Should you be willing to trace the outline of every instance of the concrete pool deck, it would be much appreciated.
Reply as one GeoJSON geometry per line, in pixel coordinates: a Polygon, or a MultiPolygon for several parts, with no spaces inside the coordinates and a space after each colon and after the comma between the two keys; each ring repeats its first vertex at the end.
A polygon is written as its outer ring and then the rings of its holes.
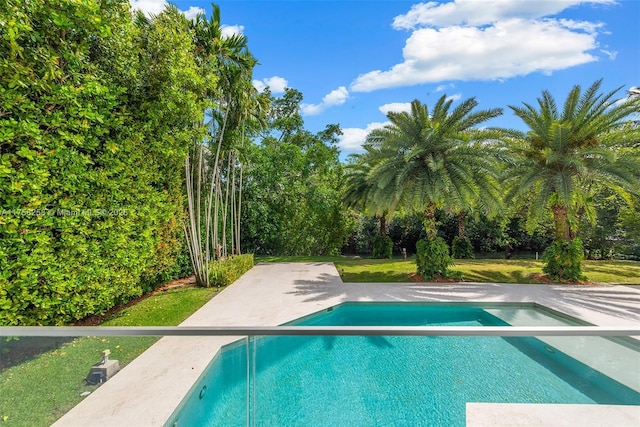
{"type": "MultiPolygon", "coordinates": [[[[537,303],[599,326],[637,326],[640,322],[640,288],[628,286],[593,286],[456,283],[343,283],[334,265],[330,263],[275,263],[257,265],[232,285],[226,288],[185,321],[180,326],[276,326],[341,303],[350,301],[423,302],[518,302],[537,303]]],[[[54,426],[161,426],[166,422],[221,347],[241,337],[164,337],[54,424],[54,426]]],[[[477,426],[526,425],[571,425],[559,423],[557,411],[535,410],[536,405],[529,405],[533,411],[501,403],[504,413],[518,414],[518,418],[490,417],[492,404],[475,405],[468,412],[467,424],[477,426]]],[[[589,405],[591,414],[580,426],[611,426],[640,425],[640,406],[626,406],[589,405]]],[[[567,405],[567,412],[580,411],[584,406],[571,410],[567,405]]]]}

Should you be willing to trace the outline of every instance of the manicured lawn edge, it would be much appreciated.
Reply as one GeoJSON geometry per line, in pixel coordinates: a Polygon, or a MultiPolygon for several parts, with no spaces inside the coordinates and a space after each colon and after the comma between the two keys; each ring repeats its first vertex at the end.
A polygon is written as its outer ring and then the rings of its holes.
{"type": "MultiPolygon", "coordinates": [[[[389,259],[371,259],[359,257],[337,256],[323,256],[321,257],[256,257],[256,262],[333,262],[338,270],[344,282],[411,282],[415,280],[416,267],[415,259],[411,258],[404,260],[399,258],[389,259]]],[[[495,283],[534,284],[550,283],[541,277],[543,264],[541,260],[529,259],[472,259],[470,260],[455,260],[453,265],[450,269],[453,276],[462,277],[462,281],[469,282],[495,283]]],[[[590,284],[623,284],[640,285],[640,262],[636,261],[599,260],[586,260],[584,264],[584,273],[588,279],[590,284]]]]}
{"type": "MultiPolygon", "coordinates": [[[[84,380],[92,365],[100,361],[102,351],[108,348],[111,352],[110,359],[118,360],[121,368],[125,366],[138,356],[159,339],[155,337],[84,337],[72,339],[60,339],[58,348],[44,353],[32,359],[6,369],[0,373],[0,425],[34,427],[50,425],[76,405],[83,399],[81,393],[94,391],[98,386],[87,386],[84,380]]],[[[174,326],[179,324],[213,297],[218,291],[214,288],[197,288],[190,285],[159,292],[141,301],[114,314],[108,319],[101,323],[102,326],[174,326]]],[[[0,342],[0,350],[8,348],[8,344],[4,340],[0,342]]]]}

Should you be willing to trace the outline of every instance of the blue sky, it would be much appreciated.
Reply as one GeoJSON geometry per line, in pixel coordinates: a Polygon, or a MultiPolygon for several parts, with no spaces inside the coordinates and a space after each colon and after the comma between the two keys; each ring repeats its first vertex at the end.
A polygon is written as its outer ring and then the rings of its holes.
{"type": "MultiPolygon", "coordinates": [[[[620,98],[633,86],[640,86],[640,0],[460,0],[421,2],[393,1],[294,1],[217,1],[221,9],[222,22],[228,32],[240,32],[247,36],[250,50],[261,64],[254,71],[254,85],[261,88],[268,84],[275,95],[289,87],[299,90],[305,96],[302,111],[307,130],[318,132],[331,123],[338,123],[344,131],[340,144],[343,157],[358,150],[368,131],[385,124],[388,109],[402,110],[415,98],[431,107],[443,93],[455,100],[477,97],[479,108],[503,107],[506,114],[486,124],[523,129],[522,125],[506,106],[534,103],[543,89],[550,90],[560,104],[575,83],[585,87],[603,77],[603,90],[609,91],[621,86],[620,98]]],[[[201,10],[211,14],[211,2],[200,0],[181,0],[173,2],[189,17],[201,10]]],[[[131,0],[133,7],[156,13],[165,5],[163,0],[131,0]]]]}

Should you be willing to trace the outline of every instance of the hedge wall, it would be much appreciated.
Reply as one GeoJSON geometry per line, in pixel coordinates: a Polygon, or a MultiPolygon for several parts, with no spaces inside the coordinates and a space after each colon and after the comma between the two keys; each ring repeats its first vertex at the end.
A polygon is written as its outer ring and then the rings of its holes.
{"type": "Polygon", "coordinates": [[[133,21],[127,0],[39,1],[5,0],[0,6],[0,325],[63,324],[97,313],[141,294],[160,280],[179,271],[175,261],[181,256],[182,176],[183,158],[195,138],[200,138],[200,129],[192,125],[200,121],[204,107],[198,95],[203,80],[194,62],[192,41],[186,19],[176,11],[168,10],[151,22],[133,21]]]}

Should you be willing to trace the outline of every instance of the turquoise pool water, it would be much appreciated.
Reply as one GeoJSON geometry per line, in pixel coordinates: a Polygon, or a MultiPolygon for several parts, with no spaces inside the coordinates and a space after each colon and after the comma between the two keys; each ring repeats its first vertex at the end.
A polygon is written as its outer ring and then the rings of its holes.
{"type": "MultiPolygon", "coordinates": [[[[228,346],[215,358],[207,372],[167,425],[188,426],[241,426],[247,424],[247,410],[255,426],[465,426],[465,402],[564,403],[640,404],[640,393],[615,381],[535,338],[467,337],[262,337],[254,340],[248,352],[244,341],[228,346]],[[249,354],[251,378],[247,388],[247,354],[249,354]]],[[[506,322],[479,307],[413,304],[344,304],[330,311],[300,319],[296,325],[398,325],[507,326],[506,322]]],[[[553,316],[528,307],[535,316],[553,316]]]]}

